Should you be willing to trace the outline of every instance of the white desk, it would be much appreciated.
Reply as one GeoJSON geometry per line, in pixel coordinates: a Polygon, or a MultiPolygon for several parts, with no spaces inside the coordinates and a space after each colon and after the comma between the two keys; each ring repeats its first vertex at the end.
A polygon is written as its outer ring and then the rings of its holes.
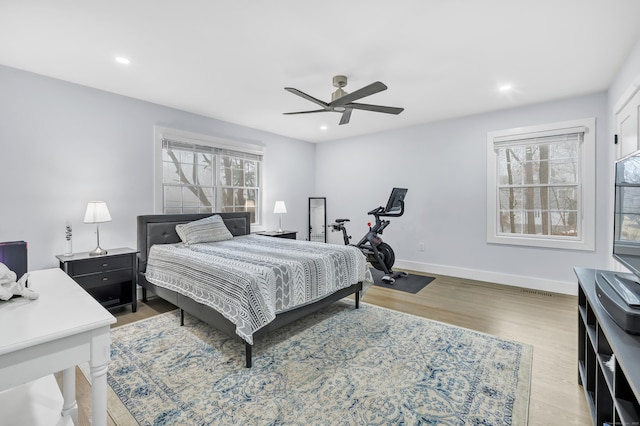
{"type": "Polygon", "coordinates": [[[117,320],[74,281],[61,270],[56,268],[31,272],[28,286],[39,293],[39,298],[35,300],[16,298],[0,303],[0,394],[9,394],[8,390],[59,371],[63,371],[63,404],[60,416],[70,418],[77,424],[77,407],[75,391],[75,365],[89,361],[92,381],[92,425],[97,426],[107,425],[107,386],[106,377],[110,355],[110,325],[117,320]]]}

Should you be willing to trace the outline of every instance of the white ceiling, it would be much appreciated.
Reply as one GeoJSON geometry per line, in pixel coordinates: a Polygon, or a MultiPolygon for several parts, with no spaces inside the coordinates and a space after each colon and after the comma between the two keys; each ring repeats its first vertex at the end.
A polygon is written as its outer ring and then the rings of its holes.
{"type": "Polygon", "coordinates": [[[333,140],[454,117],[606,90],[640,35],[640,0],[335,0],[312,1],[290,0],[251,1],[247,0],[0,0],[0,64],[311,142],[333,140]],[[406,108],[399,116],[355,110],[348,125],[338,126],[340,114],[331,113],[285,116],[283,112],[317,109],[316,105],[284,90],[288,85],[328,102],[333,89],[331,77],[340,73],[349,77],[348,93],[378,80],[384,82],[390,89],[358,101],[406,108]],[[126,56],[132,63],[124,66],[113,61],[115,56],[126,56]],[[509,93],[498,92],[498,87],[509,82],[515,89],[509,93]]]}

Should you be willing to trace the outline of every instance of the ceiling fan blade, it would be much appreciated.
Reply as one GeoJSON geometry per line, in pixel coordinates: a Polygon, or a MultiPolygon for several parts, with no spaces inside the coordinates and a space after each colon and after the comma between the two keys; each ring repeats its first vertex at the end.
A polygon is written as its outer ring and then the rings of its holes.
{"type": "Polygon", "coordinates": [[[391,114],[400,114],[404,109],[404,108],[384,106],[366,104],[356,103],[350,103],[344,106],[350,108],[364,110],[384,113],[391,114]]]}
{"type": "Polygon", "coordinates": [[[353,92],[349,93],[334,101],[328,104],[331,107],[343,106],[351,102],[364,97],[369,96],[387,89],[387,86],[382,83],[378,81],[371,84],[353,92]]]}
{"type": "Polygon", "coordinates": [[[328,108],[329,106],[327,103],[320,100],[301,91],[297,89],[289,87],[285,87],[285,90],[317,104],[323,107],[324,108],[328,108]]]}
{"type": "Polygon", "coordinates": [[[294,112],[288,112],[282,113],[285,115],[304,114],[312,113],[325,112],[329,112],[329,110],[321,109],[319,110],[304,111],[294,112]]]}
{"type": "Polygon", "coordinates": [[[341,119],[339,123],[339,125],[348,124],[350,120],[351,112],[352,114],[352,109],[350,108],[346,108],[344,112],[342,114],[341,119]]]}

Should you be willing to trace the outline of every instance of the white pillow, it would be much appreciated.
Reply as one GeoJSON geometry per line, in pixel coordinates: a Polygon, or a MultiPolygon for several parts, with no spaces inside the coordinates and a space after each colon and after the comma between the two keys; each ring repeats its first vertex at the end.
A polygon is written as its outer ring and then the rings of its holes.
{"type": "Polygon", "coordinates": [[[233,236],[228,229],[219,215],[214,215],[195,221],[184,224],[176,225],[176,232],[184,243],[189,244],[223,241],[232,239],[233,236]]]}

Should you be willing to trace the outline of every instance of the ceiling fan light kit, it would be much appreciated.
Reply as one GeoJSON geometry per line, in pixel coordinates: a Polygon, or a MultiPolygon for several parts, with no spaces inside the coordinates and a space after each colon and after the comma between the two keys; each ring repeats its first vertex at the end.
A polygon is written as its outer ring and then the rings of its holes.
{"type": "Polygon", "coordinates": [[[349,123],[352,111],[355,109],[398,115],[405,109],[403,108],[365,104],[352,102],[365,97],[386,90],[387,86],[378,81],[370,84],[354,92],[350,93],[343,90],[347,83],[347,77],[343,75],[337,75],[333,77],[333,86],[338,88],[332,93],[331,102],[327,103],[309,95],[297,89],[285,86],[285,90],[310,101],[322,107],[322,109],[316,110],[283,113],[286,115],[303,114],[322,112],[337,112],[342,114],[341,119],[339,124],[341,125],[349,123]]]}

